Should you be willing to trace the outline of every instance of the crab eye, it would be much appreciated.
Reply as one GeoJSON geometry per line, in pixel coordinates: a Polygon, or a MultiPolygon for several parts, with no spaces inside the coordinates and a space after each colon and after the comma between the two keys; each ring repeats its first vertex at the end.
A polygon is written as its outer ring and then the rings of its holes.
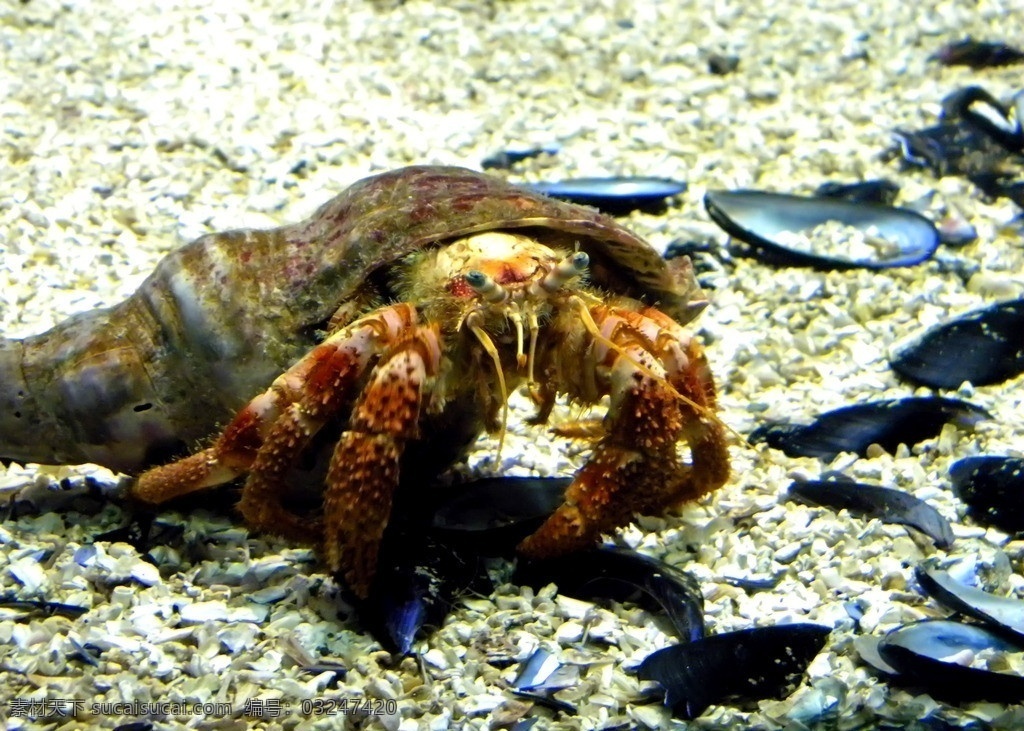
{"type": "Polygon", "coordinates": [[[487,281],[487,276],[482,272],[478,270],[473,270],[464,274],[464,279],[469,286],[478,291],[483,288],[487,281]]]}
{"type": "Polygon", "coordinates": [[[588,267],[590,259],[588,253],[580,251],[572,255],[571,260],[571,265],[577,272],[581,273],[588,267]]]}

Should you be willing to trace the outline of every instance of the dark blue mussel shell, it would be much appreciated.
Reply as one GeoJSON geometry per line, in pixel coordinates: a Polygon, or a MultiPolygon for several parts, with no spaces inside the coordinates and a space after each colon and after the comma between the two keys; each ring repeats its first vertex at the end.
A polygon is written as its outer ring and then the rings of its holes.
{"type": "Polygon", "coordinates": [[[899,193],[900,189],[896,183],[886,179],[873,179],[851,183],[840,183],[832,181],[821,184],[815,191],[815,196],[842,200],[853,203],[865,203],[891,206],[894,202],[899,193]]]}
{"type": "Polygon", "coordinates": [[[554,198],[578,204],[591,206],[611,215],[625,214],[635,210],[653,213],[663,212],[666,207],[668,199],[687,190],[686,183],[669,179],[650,177],[609,177],[605,178],[585,178],[571,179],[555,182],[524,184],[526,188],[554,198]]]}
{"type": "Polygon", "coordinates": [[[931,537],[940,548],[950,548],[954,538],[952,529],[947,520],[934,508],[923,501],[905,492],[896,489],[840,480],[810,480],[801,482],[795,480],[788,488],[789,496],[803,502],[839,510],[846,509],[852,514],[870,518],[876,518],[884,522],[911,526],[931,537]]]}
{"type": "Polygon", "coordinates": [[[415,527],[404,526],[399,530],[389,531],[383,543],[377,571],[368,599],[356,601],[355,606],[361,622],[387,650],[405,655],[409,653],[417,635],[423,627],[440,626],[458,595],[468,590],[483,575],[476,556],[457,551],[415,527]]]}
{"type": "Polygon", "coordinates": [[[673,646],[654,652],[643,660],[636,673],[640,679],[657,681],[665,690],[665,705],[671,707],[674,715],[687,720],[697,718],[711,705],[735,698],[753,700],[779,696],[789,691],[799,680],[809,663],[822,649],[831,631],[829,627],[812,624],[793,624],[751,629],[711,636],[695,642],[673,646]]]}
{"type": "Polygon", "coordinates": [[[971,403],[957,399],[934,397],[911,397],[871,402],[845,407],[824,413],[807,426],[784,423],[767,424],[757,428],[748,438],[754,443],[762,442],[791,456],[808,456],[830,461],[843,452],[852,452],[864,457],[868,447],[875,442],[892,454],[901,443],[910,446],[939,435],[944,424],[952,422],[964,427],[973,426],[983,419],[992,417],[987,411],[971,403]]]}
{"type": "Polygon", "coordinates": [[[891,679],[902,684],[923,688],[935,697],[951,701],[984,701],[1010,703],[1024,702],[1024,677],[964,666],[945,659],[963,651],[979,652],[993,650],[1001,652],[1021,652],[1021,646],[1008,642],[984,627],[945,620],[923,620],[898,627],[890,632],[877,644],[877,653],[886,666],[877,668],[891,675],[891,679]]]}
{"type": "Polygon", "coordinates": [[[807,197],[751,190],[710,191],[705,194],[704,204],[711,218],[731,236],[750,245],[755,255],[766,263],[827,269],[849,269],[856,268],[879,269],[917,265],[932,256],[939,245],[939,235],[934,225],[918,213],[904,209],[866,203],[856,203],[825,197],[807,197]],[[780,234],[801,234],[832,221],[861,230],[884,239],[896,248],[893,253],[876,257],[850,257],[817,253],[780,242],[780,234]]]}
{"type": "Polygon", "coordinates": [[[433,511],[432,533],[445,539],[449,544],[469,547],[485,555],[495,556],[509,554],[520,541],[537,529],[550,514],[562,503],[564,493],[573,478],[496,477],[480,479],[454,489],[446,490],[440,505],[433,511]]]}
{"type": "MultiPolygon", "coordinates": [[[[425,627],[440,625],[458,596],[467,591],[491,591],[481,557],[511,555],[517,543],[533,531],[560,503],[571,478],[502,478],[481,479],[453,489],[442,489],[440,498],[398,503],[383,542],[376,577],[368,600],[355,603],[361,621],[388,650],[408,654],[418,633],[425,627]]],[[[662,611],[681,640],[693,640],[704,636],[703,597],[694,577],[668,564],[626,549],[607,546],[547,561],[521,562],[514,580],[540,587],[554,581],[565,594],[588,598],[626,599],[639,592],[639,601],[654,611],[662,611]]]]}
{"type": "Polygon", "coordinates": [[[950,321],[928,329],[914,342],[900,349],[890,361],[891,367],[902,377],[914,383],[935,388],[956,389],[966,380],[977,386],[996,384],[1024,373],[1024,298],[1000,303],[964,314],[950,321]]]}
{"type": "Polygon", "coordinates": [[[562,494],[572,478],[491,478],[479,480],[453,489],[420,489],[400,495],[382,545],[377,575],[367,600],[356,602],[356,608],[362,622],[387,649],[404,654],[409,652],[421,628],[440,625],[458,596],[468,590],[490,591],[480,557],[508,554],[522,538],[531,533],[562,500],[562,494]]]}
{"type": "Polygon", "coordinates": [[[1003,181],[1004,177],[1019,172],[1020,155],[1024,150],[1024,131],[1020,119],[1024,104],[1024,92],[1018,92],[1009,104],[1003,104],[981,87],[971,86],[951,92],[942,102],[942,117],[939,124],[920,130],[897,130],[894,134],[902,158],[907,164],[929,168],[936,176],[961,175],[986,188],[989,195],[1013,194],[1011,184],[1003,181]]]}
{"type": "Polygon", "coordinates": [[[488,156],[481,161],[481,168],[486,169],[509,169],[516,163],[545,154],[554,155],[558,153],[559,147],[553,144],[552,146],[527,148],[509,149],[502,150],[488,156]]]}
{"type": "Polygon", "coordinates": [[[979,41],[968,37],[960,41],[948,44],[939,49],[931,58],[946,66],[961,65],[976,69],[1008,65],[1024,61],[1024,51],[1001,42],[995,41],[979,41]]]}
{"type": "Polygon", "coordinates": [[[1024,643],[1024,602],[1017,599],[998,596],[982,590],[959,583],[945,572],[917,567],[915,571],[915,578],[923,591],[947,608],[983,622],[995,631],[1018,643],[1024,643]]]}
{"type": "Polygon", "coordinates": [[[684,641],[694,641],[704,637],[703,596],[695,577],[669,564],[628,549],[604,545],[591,550],[558,558],[535,561],[521,561],[514,576],[515,582],[538,587],[554,582],[561,593],[586,599],[601,598],[624,600],[640,591],[639,602],[649,610],[660,610],[667,616],[677,636],[684,641]]]}
{"type": "Polygon", "coordinates": [[[988,455],[964,458],[954,463],[949,470],[955,494],[968,506],[968,514],[980,524],[994,526],[1010,533],[1024,532],[1024,458],[988,455]]]}
{"type": "Polygon", "coordinates": [[[952,121],[959,121],[968,128],[987,137],[1008,153],[1017,153],[1024,152],[1024,130],[1021,125],[1020,110],[1024,108],[1024,92],[1018,92],[1008,104],[1002,104],[982,87],[972,86],[954,92],[944,99],[942,105],[942,119],[952,121]]]}

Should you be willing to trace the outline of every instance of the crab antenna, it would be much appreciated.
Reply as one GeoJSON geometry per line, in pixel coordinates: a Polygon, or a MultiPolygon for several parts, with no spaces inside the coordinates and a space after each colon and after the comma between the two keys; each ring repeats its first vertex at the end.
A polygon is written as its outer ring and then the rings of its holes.
{"type": "Polygon", "coordinates": [[[528,324],[530,335],[527,382],[531,385],[534,381],[534,370],[535,356],[539,330],[539,325],[537,316],[535,310],[531,309],[528,310],[528,324]]]}
{"type": "Polygon", "coordinates": [[[512,322],[516,331],[517,341],[517,364],[519,368],[525,367],[527,361],[527,357],[524,353],[524,337],[522,313],[517,303],[514,302],[510,304],[508,317],[512,322]]]}
{"type": "Polygon", "coordinates": [[[507,299],[508,295],[507,291],[491,277],[478,270],[473,270],[468,272],[464,275],[464,279],[469,286],[489,303],[494,304],[500,303],[507,299]]]}
{"type": "Polygon", "coordinates": [[[500,456],[506,431],[508,410],[508,396],[499,354],[493,342],[487,333],[480,325],[480,313],[475,311],[467,315],[464,321],[490,357],[494,365],[502,399],[502,423],[499,438],[498,452],[496,461],[500,462],[500,456]]]}
{"type": "Polygon", "coordinates": [[[549,272],[536,283],[531,289],[532,294],[539,295],[541,290],[550,294],[555,292],[564,287],[566,283],[575,277],[583,275],[589,265],[589,255],[581,250],[566,257],[561,261],[549,272]]]}

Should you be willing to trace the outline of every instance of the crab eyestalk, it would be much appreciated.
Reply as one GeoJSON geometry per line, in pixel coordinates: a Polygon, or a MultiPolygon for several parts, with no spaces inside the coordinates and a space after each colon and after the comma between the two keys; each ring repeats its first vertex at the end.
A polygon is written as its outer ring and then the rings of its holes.
{"type": "Polygon", "coordinates": [[[530,286],[530,294],[539,297],[545,293],[552,294],[564,288],[566,284],[574,278],[584,275],[589,265],[590,258],[586,252],[578,251],[561,260],[550,272],[530,286]]]}
{"type": "Polygon", "coordinates": [[[464,279],[468,285],[486,301],[490,304],[498,304],[508,299],[508,291],[486,274],[478,270],[473,270],[464,274],[464,279]]]}

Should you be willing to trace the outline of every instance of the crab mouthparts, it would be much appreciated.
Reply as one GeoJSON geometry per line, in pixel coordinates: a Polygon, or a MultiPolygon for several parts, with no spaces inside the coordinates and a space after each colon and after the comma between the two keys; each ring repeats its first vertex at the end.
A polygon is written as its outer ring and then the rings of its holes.
{"type": "MultiPolygon", "coordinates": [[[[589,256],[584,252],[577,251],[563,259],[551,269],[525,286],[506,288],[482,271],[472,270],[463,275],[463,281],[489,305],[504,305],[505,315],[512,322],[515,329],[517,342],[517,364],[519,368],[527,367],[527,383],[532,386],[536,349],[539,332],[539,325],[536,305],[563,289],[569,281],[584,274],[589,264],[589,256]],[[524,354],[524,335],[523,318],[525,313],[530,334],[529,355],[524,354]]],[[[507,420],[508,396],[499,352],[484,327],[484,316],[481,307],[473,307],[465,315],[460,326],[466,325],[490,357],[494,366],[500,392],[503,414],[498,449],[499,456],[502,448],[507,420]]]]}
{"type": "Polygon", "coordinates": [[[557,265],[540,277],[530,282],[525,288],[508,289],[480,270],[471,270],[463,276],[465,283],[487,303],[493,305],[507,303],[507,315],[515,328],[517,343],[517,363],[520,369],[528,365],[528,383],[533,383],[533,365],[539,328],[534,301],[546,299],[562,289],[573,279],[584,274],[589,264],[589,256],[585,252],[577,251],[561,260],[557,265]],[[523,318],[525,313],[530,334],[529,357],[524,352],[524,335],[523,318]]]}

